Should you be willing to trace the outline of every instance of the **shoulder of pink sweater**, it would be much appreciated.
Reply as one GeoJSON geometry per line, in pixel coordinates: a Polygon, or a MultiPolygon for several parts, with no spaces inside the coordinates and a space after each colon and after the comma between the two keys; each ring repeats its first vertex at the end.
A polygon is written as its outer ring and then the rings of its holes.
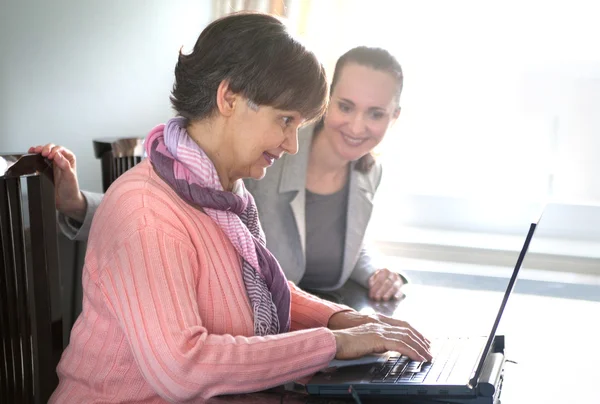
{"type": "Polygon", "coordinates": [[[210,236],[219,231],[218,226],[207,215],[183,201],[168,184],[157,175],[147,159],[119,177],[111,186],[105,195],[94,217],[88,245],[110,250],[141,229],[150,227],[163,232],[191,247],[191,232],[196,237],[203,237],[203,232],[210,236]],[[200,226],[190,227],[192,223],[201,224],[200,226]]]}
{"type": "Polygon", "coordinates": [[[119,177],[110,187],[104,197],[103,201],[104,205],[112,205],[122,203],[128,203],[122,208],[126,208],[134,209],[141,205],[148,205],[148,202],[155,204],[150,206],[157,209],[167,207],[171,208],[176,207],[196,213],[201,213],[181,199],[176,193],[154,170],[150,162],[146,159],[119,177]]]}

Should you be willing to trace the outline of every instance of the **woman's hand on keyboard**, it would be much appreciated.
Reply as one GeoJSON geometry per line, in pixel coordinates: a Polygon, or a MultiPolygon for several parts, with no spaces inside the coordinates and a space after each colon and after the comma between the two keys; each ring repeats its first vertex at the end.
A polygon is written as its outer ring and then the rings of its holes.
{"type": "Polygon", "coordinates": [[[406,323],[407,326],[397,326],[376,322],[345,329],[333,331],[336,341],[336,359],[353,359],[361,357],[368,354],[377,353],[383,353],[389,351],[395,351],[407,356],[412,360],[421,361],[430,361],[432,358],[429,348],[429,343],[422,338],[419,333],[406,323]]]}
{"type": "Polygon", "coordinates": [[[426,347],[429,348],[430,340],[426,338],[418,331],[407,322],[381,314],[364,314],[354,311],[342,311],[332,315],[327,326],[332,330],[334,330],[350,328],[366,324],[375,323],[410,329],[414,332],[419,339],[425,342],[426,347]]]}

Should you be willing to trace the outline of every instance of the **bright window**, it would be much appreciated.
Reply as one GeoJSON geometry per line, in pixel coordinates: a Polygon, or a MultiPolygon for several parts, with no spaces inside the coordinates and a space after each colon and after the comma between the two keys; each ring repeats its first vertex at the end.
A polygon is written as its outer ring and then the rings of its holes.
{"type": "Polygon", "coordinates": [[[380,193],[378,207],[381,227],[389,226],[390,219],[433,225],[431,216],[438,217],[440,226],[451,222],[468,230],[476,221],[487,231],[510,231],[506,222],[519,222],[533,211],[531,207],[548,200],[567,205],[600,205],[600,88],[600,48],[597,43],[600,33],[595,3],[591,1],[549,1],[527,0],[494,2],[480,1],[454,1],[320,0],[290,2],[288,16],[302,38],[315,49],[331,73],[337,57],[350,48],[359,45],[381,46],[391,51],[403,66],[405,77],[401,118],[383,143],[381,160],[384,164],[385,179],[380,193]],[[414,200],[410,211],[398,212],[398,192],[414,200]],[[440,201],[439,208],[419,203],[419,199],[440,201]],[[452,209],[445,201],[450,201],[458,207],[452,209]]]}

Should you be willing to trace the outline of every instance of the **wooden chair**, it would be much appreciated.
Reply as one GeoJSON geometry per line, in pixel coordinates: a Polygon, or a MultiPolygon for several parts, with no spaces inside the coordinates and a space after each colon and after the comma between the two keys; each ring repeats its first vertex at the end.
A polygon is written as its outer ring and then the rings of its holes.
{"type": "Polygon", "coordinates": [[[54,190],[51,164],[39,155],[25,155],[12,165],[11,157],[0,156],[0,162],[4,167],[11,166],[0,177],[0,393],[0,403],[47,403],[58,382],[56,367],[63,349],[62,317],[54,190]]]}
{"type": "Polygon", "coordinates": [[[143,146],[144,138],[113,138],[97,139],[93,141],[95,156],[101,160],[102,179],[104,193],[108,188],[118,177],[141,161],[144,153],[143,146]]]}

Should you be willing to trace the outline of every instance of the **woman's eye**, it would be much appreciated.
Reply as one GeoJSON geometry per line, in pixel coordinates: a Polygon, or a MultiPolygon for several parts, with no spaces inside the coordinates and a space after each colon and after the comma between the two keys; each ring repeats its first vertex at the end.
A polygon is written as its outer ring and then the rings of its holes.
{"type": "Polygon", "coordinates": [[[292,122],[294,117],[286,116],[282,118],[282,120],[285,127],[289,126],[292,122]]]}
{"type": "Polygon", "coordinates": [[[371,119],[378,120],[383,118],[384,117],[384,113],[380,111],[374,111],[370,113],[371,117],[371,119]]]}
{"type": "Polygon", "coordinates": [[[340,111],[345,113],[349,112],[351,108],[347,104],[341,103],[337,106],[339,106],[340,111]]]}

